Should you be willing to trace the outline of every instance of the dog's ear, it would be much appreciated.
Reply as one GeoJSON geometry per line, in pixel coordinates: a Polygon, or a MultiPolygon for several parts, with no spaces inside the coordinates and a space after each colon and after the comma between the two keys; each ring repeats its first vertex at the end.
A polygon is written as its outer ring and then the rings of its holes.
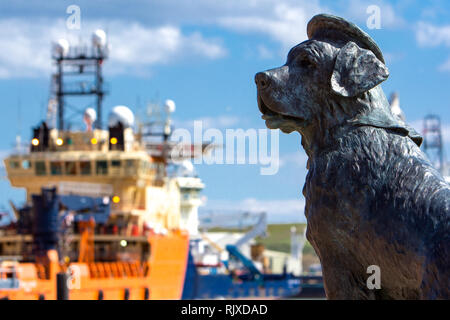
{"type": "Polygon", "coordinates": [[[372,51],[360,48],[358,45],[351,41],[341,48],[337,55],[331,79],[331,85],[333,92],[345,97],[354,97],[373,88],[388,78],[389,72],[386,66],[376,57],[372,51]]]}

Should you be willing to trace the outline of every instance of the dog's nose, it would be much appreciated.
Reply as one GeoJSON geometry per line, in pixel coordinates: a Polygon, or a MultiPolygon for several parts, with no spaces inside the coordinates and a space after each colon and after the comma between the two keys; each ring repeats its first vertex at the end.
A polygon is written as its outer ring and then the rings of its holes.
{"type": "Polygon", "coordinates": [[[260,72],[255,75],[255,82],[257,86],[260,90],[264,89],[268,87],[270,83],[270,80],[266,73],[262,72],[260,72]]]}

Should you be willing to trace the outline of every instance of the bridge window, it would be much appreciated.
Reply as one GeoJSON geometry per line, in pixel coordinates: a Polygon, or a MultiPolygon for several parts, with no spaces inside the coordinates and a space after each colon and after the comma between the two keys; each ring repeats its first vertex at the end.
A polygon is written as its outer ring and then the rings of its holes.
{"type": "Polygon", "coordinates": [[[113,167],[117,167],[116,168],[121,166],[121,161],[119,160],[112,160],[111,162],[111,166],[113,167]]]}
{"type": "Polygon", "coordinates": [[[80,164],[80,171],[81,175],[90,175],[91,173],[91,162],[89,161],[81,161],[80,164]]]}
{"type": "Polygon", "coordinates": [[[62,175],[63,169],[63,162],[52,162],[51,161],[50,166],[51,175],[62,175]]]}
{"type": "Polygon", "coordinates": [[[23,169],[30,169],[31,167],[31,162],[28,160],[24,160],[23,159],[22,164],[23,169]]]}
{"type": "Polygon", "coordinates": [[[76,163],[71,161],[65,163],[65,169],[66,175],[76,175],[77,173],[76,167],[76,163]]]}
{"type": "Polygon", "coordinates": [[[137,169],[138,165],[137,160],[131,159],[127,159],[125,162],[125,174],[128,175],[134,175],[137,173],[137,169]]]}
{"type": "Polygon", "coordinates": [[[127,160],[126,161],[126,166],[127,168],[131,168],[135,167],[135,160],[129,159],[127,160]]]}
{"type": "Polygon", "coordinates": [[[46,166],[44,161],[36,161],[35,166],[35,174],[38,176],[46,175],[46,166]]]}
{"type": "Polygon", "coordinates": [[[20,167],[20,163],[18,161],[12,160],[14,161],[10,161],[10,167],[13,169],[18,169],[20,167]]]}
{"type": "Polygon", "coordinates": [[[103,161],[97,161],[96,164],[96,171],[97,175],[107,175],[108,173],[108,166],[107,161],[103,161]]]}

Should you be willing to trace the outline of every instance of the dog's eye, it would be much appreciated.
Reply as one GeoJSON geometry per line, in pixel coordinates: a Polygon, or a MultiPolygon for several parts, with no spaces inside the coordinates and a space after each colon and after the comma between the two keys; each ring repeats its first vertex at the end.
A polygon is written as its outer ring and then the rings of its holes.
{"type": "Polygon", "coordinates": [[[314,65],[309,58],[305,57],[300,57],[298,60],[298,65],[302,68],[308,68],[313,66],[314,65]]]}

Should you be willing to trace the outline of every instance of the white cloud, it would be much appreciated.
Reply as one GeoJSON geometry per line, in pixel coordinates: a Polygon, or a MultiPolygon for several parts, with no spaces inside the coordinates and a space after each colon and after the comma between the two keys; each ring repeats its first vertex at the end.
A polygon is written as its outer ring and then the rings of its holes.
{"type": "MultiPolygon", "coordinates": [[[[419,22],[416,26],[416,40],[419,46],[424,47],[434,47],[441,46],[450,47],[450,25],[438,26],[429,23],[423,22],[419,22]]],[[[438,70],[444,72],[450,72],[450,56],[447,60],[438,67],[438,70]]]]}
{"type": "Polygon", "coordinates": [[[273,40],[279,42],[285,50],[307,39],[306,28],[308,21],[315,15],[321,13],[330,13],[339,15],[344,17],[350,21],[358,23],[362,28],[365,24],[369,16],[366,9],[371,5],[376,5],[380,7],[381,24],[381,28],[395,28],[404,26],[406,22],[399,14],[397,9],[392,5],[384,1],[360,0],[342,1],[339,7],[344,8],[336,13],[324,6],[323,1],[291,1],[287,0],[281,1],[268,0],[259,2],[255,7],[255,1],[245,1],[238,5],[232,1],[235,7],[240,8],[231,14],[225,9],[222,15],[218,14],[216,19],[218,24],[228,29],[242,33],[257,33],[269,36],[273,40]]]}
{"type": "Polygon", "coordinates": [[[56,36],[54,33],[55,29],[51,28],[39,23],[32,23],[26,20],[14,19],[4,19],[0,21],[0,41],[2,44],[2,48],[0,51],[0,77],[5,78],[19,76],[31,76],[40,72],[50,70],[51,64],[49,59],[50,53],[50,40],[52,36],[56,36]]]}
{"type": "Polygon", "coordinates": [[[307,39],[306,30],[307,23],[311,17],[322,10],[314,1],[304,5],[291,5],[286,3],[276,2],[271,2],[267,11],[263,12],[257,12],[253,14],[249,12],[242,14],[226,16],[218,18],[218,24],[224,27],[238,32],[251,33],[259,33],[268,35],[274,40],[279,41],[286,49],[307,39]]]}
{"type": "MultiPolygon", "coordinates": [[[[238,33],[249,34],[261,34],[280,44],[279,52],[285,54],[287,49],[306,39],[306,25],[313,15],[323,12],[333,12],[317,0],[251,0],[247,1],[235,0],[222,1],[200,0],[194,2],[167,0],[162,2],[144,3],[139,1],[121,10],[118,2],[102,8],[101,19],[95,13],[100,7],[87,1],[81,1],[82,15],[81,28],[87,41],[91,32],[99,27],[105,28],[108,32],[112,45],[111,62],[105,71],[115,73],[149,74],[148,66],[156,64],[169,64],[186,58],[197,57],[212,59],[223,57],[227,52],[220,39],[208,38],[197,32],[185,33],[181,27],[186,25],[203,27],[218,26],[238,33]],[[85,18],[85,12],[90,12],[89,20],[85,18]]],[[[29,4],[33,9],[33,15],[40,18],[6,18],[0,19],[0,40],[2,44],[0,55],[0,78],[48,74],[51,68],[49,59],[50,41],[62,37],[78,38],[79,32],[66,29],[65,20],[50,18],[51,14],[36,5],[29,4]]],[[[361,24],[367,20],[366,8],[374,1],[364,0],[354,0],[339,6],[345,8],[336,13],[361,24]]],[[[393,6],[383,1],[376,1],[381,9],[382,27],[399,25],[404,22],[393,6]]],[[[260,58],[271,58],[275,49],[264,45],[256,48],[260,58]]]]}
{"type": "MultiPolygon", "coordinates": [[[[287,49],[307,39],[306,26],[311,17],[321,12],[334,12],[323,5],[324,1],[314,0],[251,0],[247,1],[235,0],[222,1],[200,0],[194,2],[167,0],[162,2],[149,3],[137,2],[121,11],[118,3],[103,7],[100,20],[99,15],[93,14],[100,7],[87,1],[81,1],[82,15],[81,28],[86,40],[90,40],[90,32],[101,26],[106,29],[112,44],[111,59],[105,72],[118,73],[149,74],[148,67],[157,64],[169,64],[186,58],[199,57],[209,59],[222,58],[227,52],[220,39],[206,37],[198,32],[183,33],[182,25],[205,27],[216,26],[241,34],[259,34],[267,37],[280,44],[281,48],[274,48],[267,44],[256,47],[258,56],[264,59],[272,57],[274,52],[285,54],[287,49]],[[89,20],[85,18],[85,12],[90,12],[89,20]]],[[[49,60],[50,41],[62,37],[78,38],[79,32],[66,29],[65,20],[45,17],[48,12],[31,4],[36,19],[18,18],[0,18],[0,39],[3,45],[0,54],[0,78],[47,74],[52,68],[49,60]]],[[[337,2],[343,9],[336,13],[362,25],[368,19],[366,8],[374,2],[367,0],[353,0],[349,3],[337,2]]],[[[398,14],[399,9],[383,1],[376,1],[381,9],[382,28],[401,25],[405,22],[398,14]]]]}
{"type": "Polygon", "coordinates": [[[184,34],[180,28],[170,25],[154,27],[147,27],[135,22],[131,23],[118,20],[105,22],[100,21],[96,23],[83,20],[82,31],[70,30],[66,29],[64,20],[51,20],[34,21],[23,19],[1,19],[0,24],[0,41],[2,45],[0,52],[0,78],[40,76],[43,72],[47,74],[51,71],[50,50],[51,42],[63,37],[68,39],[73,43],[78,43],[80,36],[84,43],[90,41],[90,33],[99,27],[103,27],[108,31],[109,41],[112,47],[110,58],[110,63],[107,70],[112,73],[127,73],[131,72],[146,73],[142,68],[157,64],[166,63],[168,64],[181,59],[196,57],[211,59],[222,57],[227,53],[218,39],[206,39],[198,32],[184,34]]]}
{"type": "Polygon", "coordinates": [[[267,48],[267,47],[263,45],[259,45],[257,48],[257,50],[259,58],[264,59],[269,59],[273,57],[273,52],[267,48]]]}
{"type": "Polygon", "coordinates": [[[146,65],[151,65],[157,63],[168,63],[175,58],[181,58],[185,56],[202,56],[211,59],[222,57],[226,52],[216,40],[205,40],[200,33],[195,33],[188,35],[184,35],[179,28],[171,26],[164,26],[153,28],[145,27],[137,23],[133,23],[125,26],[123,22],[115,22],[109,26],[110,41],[112,45],[111,60],[130,65],[138,63],[146,65]]]}
{"type": "Polygon", "coordinates": [[[345,11],[343,11],[344,17],[353,22],[363,23],[365,24],[370,15],[367,12],[367,8],[372,5],[377,5],[380,9],[380,19],[381,28],[393,28],[400,27],[405,25],[405,20],[399,15],[397,10],[390,4],[383,1],[363,0],[353,0],[349,2],[348,1],[340,2],[344,4],[343,7],[348,9],[345,11]]]}
{"type": "Polygon", "coordinates": [[[440,26],[439,27],[425,22],[419,22],[416,27],[416,40],[419,45],[423,47],[434,47],[442,45],[450,47],[450,25],[440,26]]]}
{"type": "Polygon", "coordinates": [[[208,200],[202,211],[224,213],[243,212],[247,211],[254,212],[267,212],[269,222],[273,223],[280,222],[305,222],[306,220],[304,215],[305,199],[291,199],[269,200],[264,200],[252,198],[246,198],[240,201],[222,200],[208,200]]]}

